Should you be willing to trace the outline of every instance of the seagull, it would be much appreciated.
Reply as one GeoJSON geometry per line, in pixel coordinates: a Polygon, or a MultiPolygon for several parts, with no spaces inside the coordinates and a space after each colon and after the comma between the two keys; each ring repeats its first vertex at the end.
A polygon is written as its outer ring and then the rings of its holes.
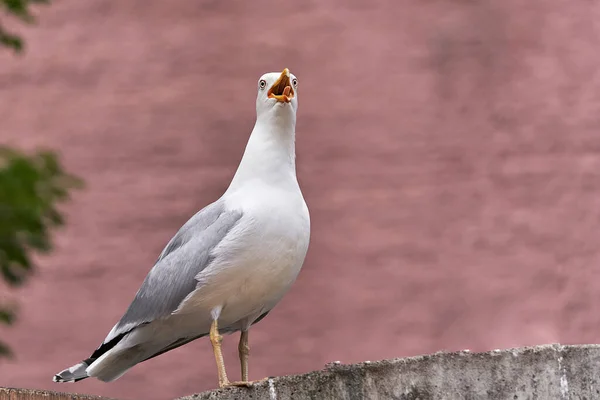
{"type": "Polygon", "coordinates": [[[309,212],[298,183],[295,164],[295,129],[298,104],[298,79],[286,68],[280,73],[266,73],[258,81],[256,104],[256,121],[237,170],[228,188],[221,197],[198,212],[185,223],[168,243],[149,272],[126,312],[90,357],[54,376],[54,382],[75,382],[91,377],[107,382],[116,380],[137,364],[155,357],[202,337],[209,336],[217,365],[219,387],[253,385],[248,379],[249,328],[268,314],[291,287],[300,272],[309,246],[310,230],[309,212]],[[222,333],[231,333],[241,331],[238,349],[241,367],[241,381],[229,382],[221,349],[222,333]]]}

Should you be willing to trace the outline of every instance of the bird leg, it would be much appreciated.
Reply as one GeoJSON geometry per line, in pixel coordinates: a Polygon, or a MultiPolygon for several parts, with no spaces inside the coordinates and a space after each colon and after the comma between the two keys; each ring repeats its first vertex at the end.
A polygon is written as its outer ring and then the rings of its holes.
{"type": "Polygon", "coordinates": [[[248,331],[243,331],[242,329],[241,333],[238,348],[241,367],[241,381],[231,382],[230,385],[233,386],[244,386],[249,387],[255,382],[248,382],[248,360],[249,352],[248,335],[248,331]]]}
{"type": "Polygon", "coordinates": [[[224,364],[224,360],[221,347],[222,337],[219,333],[217,320],[214,319],[210,329],[210,339],[212,344],[217,366],[219,381],[219,387],[221,388],[229,386],[240,386],[251,387],[253,384],[267,380],[269,378],[265,378],[257,381],[248,381],[248,358],[249,354],[248,331],[242,331],[241,334],[238,348],[241,366],[241,373],[242,381],[229,382],[224,364]]]}
{"type": "Polygon", "coordinates": [[[218,328],[218,324],[217,319],[214,319],[211,325],[210,332],[210,339],[212,344],[217,366],[219,385],[221,388],[229,385],[230,384],[228,380],[224,364],[224,360],[221,348],[222,337],[219,333],[218,328]]]}
{"type": "Polygon", "coordinates": [[[233,386],[241,386],[250,387],[254,384],[267,380],[268,378],[263,379],[255,381],[249,381],[248,378],[249,377],[248,370],[249,347],[248,338],[248,331],[241,331],[241,334],[238,348],[241,367],[241,381],[237,382],[231,382],[230,385],[233,386]]]}
{"type": "Polygon", "coordinates": [[[241,382],[247,382],[249,374],[248,373],[248,364],[249,350],[248,335],[248,331],[241,331],[241,333],[238,348],[240,361],[241,365],[241,382]]]}

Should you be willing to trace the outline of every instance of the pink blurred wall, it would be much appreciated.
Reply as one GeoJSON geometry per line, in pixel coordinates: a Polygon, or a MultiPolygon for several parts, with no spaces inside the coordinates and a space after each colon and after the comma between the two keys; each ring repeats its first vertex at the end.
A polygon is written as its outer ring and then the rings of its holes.
{"type": "MultiPolygon", "coordinates": [[[[52,374],[90,355],[125,310],[163,245],[188,217],[221,194],[232,177],[253,124],[256,79],[263,73],[289,67],[300,79],[300,111],[297,130],[298,174],[312,215],[312,241],[305,267],[292,291],[274,311],[251,331],[251,378],[310,371],[330,361],[354,362],[468,348],[478,350],[553,342],[582,343],[600,342],[600,3],[580,0],[426,1],[223,1],[93,0],[60,2],[40,9],[40,26],[26,29],[28,51],[23,58],[0,51],[0,140],[26,149],[48,145],[60,151],[67,166],[85,179],[88,186],[66,208],[69,224],[57,237],[57,251],[39,261],[39,271],[28,286],[14,294],[21,305],[19,325],[0,333],[12,346],[17,359],[0,362],[0,385],[83,392],[129,399],[165,399],[216,387],[216,371],[208,340],[198,341],[140,365],[112,384],[89,380],[73,385],[52,384],[52,374]]],[[[225,340],[230,375],[238,377],[237,336],[225,340]]]]}

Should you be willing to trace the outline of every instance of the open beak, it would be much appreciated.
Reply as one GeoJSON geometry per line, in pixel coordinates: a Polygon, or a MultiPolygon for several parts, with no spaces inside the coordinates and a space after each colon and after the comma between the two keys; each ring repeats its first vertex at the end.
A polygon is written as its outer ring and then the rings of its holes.
{"type": "Polygon", "coordinates": [[[278,79],[271,87],[267,93],[267,97],[276,99],[278,102],[287,103],[291,101],[295,94],[290,82],[290,73],[288,69],[289,68],[285,68],[278,79]]]}

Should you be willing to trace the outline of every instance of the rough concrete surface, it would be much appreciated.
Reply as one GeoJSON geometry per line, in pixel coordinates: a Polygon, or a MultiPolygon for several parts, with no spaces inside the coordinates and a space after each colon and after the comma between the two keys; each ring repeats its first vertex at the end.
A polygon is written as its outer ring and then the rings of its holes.
{"type": "MultiPolygon", "coordinates": [[[[253,123],[257,79],[262,73],[288,67],[300,78],[297,138],[298,174],[311,214],[312,237],[306,263],[296,283],[278,306],[250,331],[250,378],[315,371],[334,359],[347,363],[470,348],[475,351],[549,343],[598,343],[600,332],[600,1],[584,0],[176,0],[58,0],[38,9],[39,25],[10,25],[25,36],[27,52],[19,58],[0,50],[0,142],[28,149],[46,145],[60,152],[67,168],[83,177],[87,186],[66,206],[67,226],[56,236],[56,252],[37,259],[37,273],[27,286],[12,293],[20,308],[17,325],[0,331],[0,338],[11,346],[16,358],[0,361],[0,385],[88,393],[132,400],[163,400],[214,388],[218,381],[209,339],[200,340],[139,365],[111,384],[91,379],[67,386],[51,382],[53,374],[89,356],[124,312],[159,253],[181,224],[224,191],[239,161],[253,123]]],[[[224,338],[225,359],[231,379],[239,379],[236,336],[224,338]]],[[[14,23],[0,15],[1,25],[14,23]]]]}
{"type": "MultiPolygon", "coordinates": [[[[176,400],[577,400],[589,400],[600,399],[600,345],[565,346],[554,344],[540,346],[476,353],[465,351],[429,355],[348,365],[337,363],[330,363],[322,370],[305,374],[270,378],[249,388],[233,387],[182,397],[176,400]]],[[[110,400],[91,396],[29,390],[0,388],[0,400],[110,400]]]]}
{"type": "Polygon", "coordinates": [[[103,397],[81,394],[59,392],[38,390],[15,388],[4,388],[0,387],[0,400],[116,400],[103,397]]]}
{"type": "Polygon", "coordinates": [[[574,346],[546,345],[527,348],[491,351],[486,353],[454,352],[350,365],[329,365],[323,370],[301,375],[273,378],[249,388],[227,388],[180,398],[179,400],[362,400],[585,400],[600,399],[600,345],[574,346]]]}

